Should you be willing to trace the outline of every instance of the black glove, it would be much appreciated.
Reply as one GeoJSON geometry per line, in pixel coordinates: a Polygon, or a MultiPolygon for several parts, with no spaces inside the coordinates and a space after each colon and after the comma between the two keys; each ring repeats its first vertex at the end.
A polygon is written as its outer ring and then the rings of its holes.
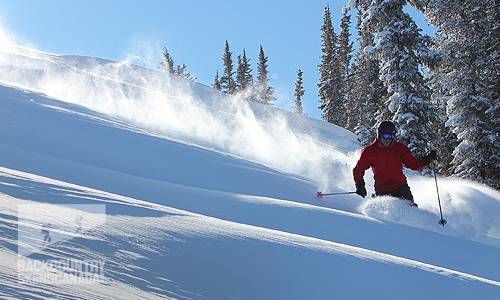
{"type": "Polygon", "coordinates": [[[433,160],[437,160],[437,155],[436,150],[431,150],[427,155],[422,157],[422,161],[425,165],[429,165],[432,161],[433,160]]]}
{"type": "Polygon", "coordinates": [[[359,180],[361,181],[356,182],[356,194],[364,198],[367,194],[366,187],[365,189],[365,184],[364,180],[359,180]]]}

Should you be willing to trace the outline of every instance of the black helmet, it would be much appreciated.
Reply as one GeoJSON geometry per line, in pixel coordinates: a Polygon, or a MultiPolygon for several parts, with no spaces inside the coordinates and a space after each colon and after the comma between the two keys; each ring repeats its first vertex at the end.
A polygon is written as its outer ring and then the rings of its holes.
{"type": "Polygon", "coordinates": [[[396,127],[393,122],[389,121],[385,121],[381,122],[378,128],[378,134],[379,136],[383,134],[389,134],[396,135],[397,131],[396,127]]]}

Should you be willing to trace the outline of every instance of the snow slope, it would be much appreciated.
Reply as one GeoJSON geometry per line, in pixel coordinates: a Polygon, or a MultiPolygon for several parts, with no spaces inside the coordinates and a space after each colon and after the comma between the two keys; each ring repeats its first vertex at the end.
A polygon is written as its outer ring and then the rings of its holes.
{"type": "MultiPolygon", "coordinates": [[[[0,222],[1,234],[0,295],[5,298],[36,299],[371,299],[496,299],[500,292],[499,255],[500,193],[480,185],[456,179],[439,179],[444,216],[449,222],[444,228],[436,224],[439,219],[434,180],[407,172],[420,210],[413,209],[394,199],[362,199],[354,195],[316,198],[316,191],[342,192],[353,189],[351,171],[361,148],[351,133],[321,121],[250,103],[218,93],[207,87],[137,66],[94,58],[56,55],[13,46],[0,53],[0,222]],[[103,277],[95,284],[70,284],[23,282],[18,277],[23,268],[51,260],[95,260],[103,263],[103,277]],[[53,242],[44,245],[43,225],[51,222],[53,242]],[[75,216],[83,216],[80,228],[76,229],[75,216]]],[[[60,266],[44,270],[52,274],[76,274],[60,266]]]]}

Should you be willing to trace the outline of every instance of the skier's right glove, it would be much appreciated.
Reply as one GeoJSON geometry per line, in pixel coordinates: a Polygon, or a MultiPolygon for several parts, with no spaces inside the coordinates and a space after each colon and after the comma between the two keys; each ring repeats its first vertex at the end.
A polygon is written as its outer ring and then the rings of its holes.
{"type": "Polygon", "coordinates": [[[356,194],[357,194],[362,197],[366,197],[367,193],[365,186],[365,184],[364,180],[359,180],[361,181],[356,182],[356,194]]]}
{"type": "Polygon", "coordinates": [[[432,161],[433,160],[437,160],[437,155],[436,150],[431,150],[428,154],[422,157],[422,161],[425,165],[429,165],[432,161]]]}

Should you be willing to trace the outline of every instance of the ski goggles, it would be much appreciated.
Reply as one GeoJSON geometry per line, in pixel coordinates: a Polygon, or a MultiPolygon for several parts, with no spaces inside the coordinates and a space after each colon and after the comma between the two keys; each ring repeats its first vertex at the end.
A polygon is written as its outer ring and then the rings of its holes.
{"type": "Polygon", "coordinates": [[[382,134],[382,138],[387,140],[388,139],[394,139],[395,137],[395,135],[393,134],[382,134]]]}

